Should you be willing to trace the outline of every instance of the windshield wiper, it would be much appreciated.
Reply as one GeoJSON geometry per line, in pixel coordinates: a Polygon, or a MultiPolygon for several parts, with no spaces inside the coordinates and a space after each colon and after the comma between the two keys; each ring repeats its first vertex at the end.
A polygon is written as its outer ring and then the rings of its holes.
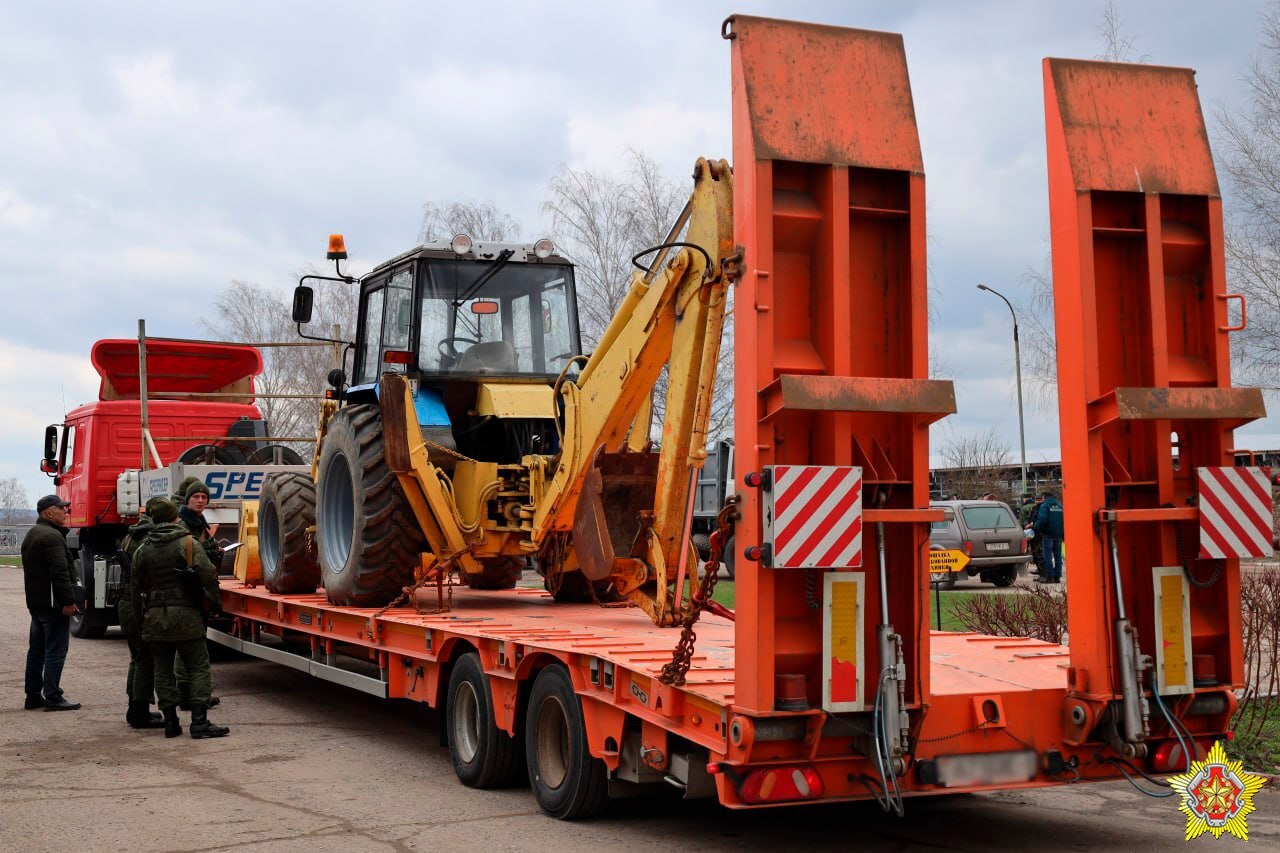
{"type": "Polygon", "coordinates": [[[484,271],[464,294],[455,300],[453,306],[455,311],[475,294],[479,289],[499,272],[510,260],[514,253],[513,249],[503,249],[497,256],[489,268],[484,271]]]}

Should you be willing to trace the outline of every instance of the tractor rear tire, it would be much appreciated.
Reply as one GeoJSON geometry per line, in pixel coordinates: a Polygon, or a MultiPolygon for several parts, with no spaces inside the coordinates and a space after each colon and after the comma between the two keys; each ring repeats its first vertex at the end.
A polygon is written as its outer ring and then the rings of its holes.
{"type": "Polygon", "coordinates": [[[263,584],[271,592],[277,594],[314,593],[320,584],[320,568],[313,539],[307,531],[316,524],[316,487],[310,476],[299,473],[270,474],[262,486],[258,522],[258,538],[263,584]]]}
{"type": "Polygon", "coordinates": [[[340,409],[329,422],[320,457],[317,490],[316,534],[322,583],[329,601],[339,606],[378,607],[389,603],[413,582],[415,570],[420,564],[419,550],[423,535],[395,473],[386,465],[380,409],[374,405],[353,405],[340,409]]]}
{"type": "Polygon", "coordinates": [[[479,590],[502,590],[515,588],[524,573],[525,559],[517,557],[497,558],[494,562],[484,564],[482,572],[473,574],[462,572],[463,583],[469,588],[479,590]]]}
{"type": "Polygon", "coordinates": [[[563,820],[587,818],[599,813],[608,805],[608,772],[604,761],[590,754],[583,711],[568,670],[559,662],[542,669],[534,681],[528,703],[525,727],[525,745],[529,779],[536,799],[544,815],[563,820]]]}

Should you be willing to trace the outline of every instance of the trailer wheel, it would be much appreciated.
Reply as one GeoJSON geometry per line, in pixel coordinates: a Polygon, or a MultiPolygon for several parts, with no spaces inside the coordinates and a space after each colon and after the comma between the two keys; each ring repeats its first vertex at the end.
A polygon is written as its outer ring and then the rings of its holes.
{"type": "Polygon", "coordinates": [[[590,817],[602,811],[608,803],[607,769],[603,761],[592,756],[589,751],[581,703],[574,690],[569,672],[559,663],[543,669],[534,682],[528,706],[525,730],[525,748],[530,782],[541,810],[550,817],[567,820],[590,817]]]}
{"type": "Polygon", "coordinates": [[[479,590],[501,590],[515,588],[524,573],[525,561],[518,557],[500,558],[493,562],[484,564],[482,572],[476,573],[462,572],[463,583],[469,588],[479,590]]]}
{"type": "Polygon", "coordinates": [[[70,618],[70,631],[73,636],[79,639],[100,639],[105,636],[107,624],[99,615],[87,612],[83,610],[70,618]]]}
{"type": "Polygon", "coordinates": [[[415,568],[419,565],[420,530],[397,478],[386,463],[380,411],[375,405],[357,405],[342,408],[330,419],[320,456],[317,489],[317,534],[321,577],[329,602],[342,606],[380,606],[389,603],[413,580],[415,568]]]}
{"type": "Polygon", "coordinates": [[[477,652],[470,652],[459,658],[453,665],[448,686],[446,728],[450,752],[457,777],[465,786],[484,789],[510,786],[518,782],[524,773],[523,756],[519,740],[496,727],[491,691],[477,652]]]}
{"type": "Polygon", "coordinates": [[[298,473],[270,474],[262,485],[258,523],[259,551],[264,586],[274,594],[314,593],[320,582],[320,570],[313,539],[306,531],[316,523],[316,487],[310,476],[298,473]]]}

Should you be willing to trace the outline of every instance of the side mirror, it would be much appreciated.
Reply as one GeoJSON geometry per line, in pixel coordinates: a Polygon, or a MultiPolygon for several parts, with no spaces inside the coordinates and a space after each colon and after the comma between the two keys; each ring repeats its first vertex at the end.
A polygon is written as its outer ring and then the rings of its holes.
{"type": "Polygon", "coordinates": [[[41,472],[50,475],[54,475],[58,473],[56,460],[50,459],[42,459],[40,463],[40,468],[41,472]]]}
{"type": "Polygon", "coordinates": [[[292,318],[296,323],[303,324],[309,323],[312,318],[314,295],[312,288],[300,284],[295,289],[293,301],[292,318]]]}
{"type": "Polygon", "coordinates": [[[56,459],[57,453],[58,429],[56,425],[50,425],[46,427],[44,438],[44,450],[43,457],[45,461],[53,463],[56,459]]]}

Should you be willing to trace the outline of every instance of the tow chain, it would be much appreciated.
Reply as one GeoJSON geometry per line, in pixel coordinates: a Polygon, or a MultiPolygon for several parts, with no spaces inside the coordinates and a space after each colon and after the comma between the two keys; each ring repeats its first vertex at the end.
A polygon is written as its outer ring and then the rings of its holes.
{"type": "Polygon", "coordinates": [[[437,608],[429,611],[417,611],[423,615],[436,615],[450,611],[452,603],[452,575],[457,566],[457,562],[461,556],[472,552],[476,546],[472,545],[455,553],[445,560],[425,570],[421,567],[415,570],[414,584],[403,588],[399,596],[376,612],[372,618],[376,619],[407,601],[413,602],[416,611],[416,592],[420,589],[433,585],[437,586],[438,596],[437,608]],[[444,600],[446,589],[448,602],[444,600]]]}
{"type": "Polygon", "coordinates": [[[672,660],[663,667],[659,680],[663,684],[681,686],[685,684],[687,673],[691,665],[697,638],[694,626],[711,601],[718,578],[724,547],[733,532],[734,523],[738,517],[736,498],[726,504],[717,517],[717,529],[712,533],[710,552],[699,587],[692,597],[689,612],[683,622],[680,637],[673,652],[672,660]]]}
{"type": "Polygon", "coordinates": [[[437,443],[424,438],[422,440],[424,446],[437,450],[460,461],[470,462],[478,464],[478,461],[446,446],[437,443]]]}

